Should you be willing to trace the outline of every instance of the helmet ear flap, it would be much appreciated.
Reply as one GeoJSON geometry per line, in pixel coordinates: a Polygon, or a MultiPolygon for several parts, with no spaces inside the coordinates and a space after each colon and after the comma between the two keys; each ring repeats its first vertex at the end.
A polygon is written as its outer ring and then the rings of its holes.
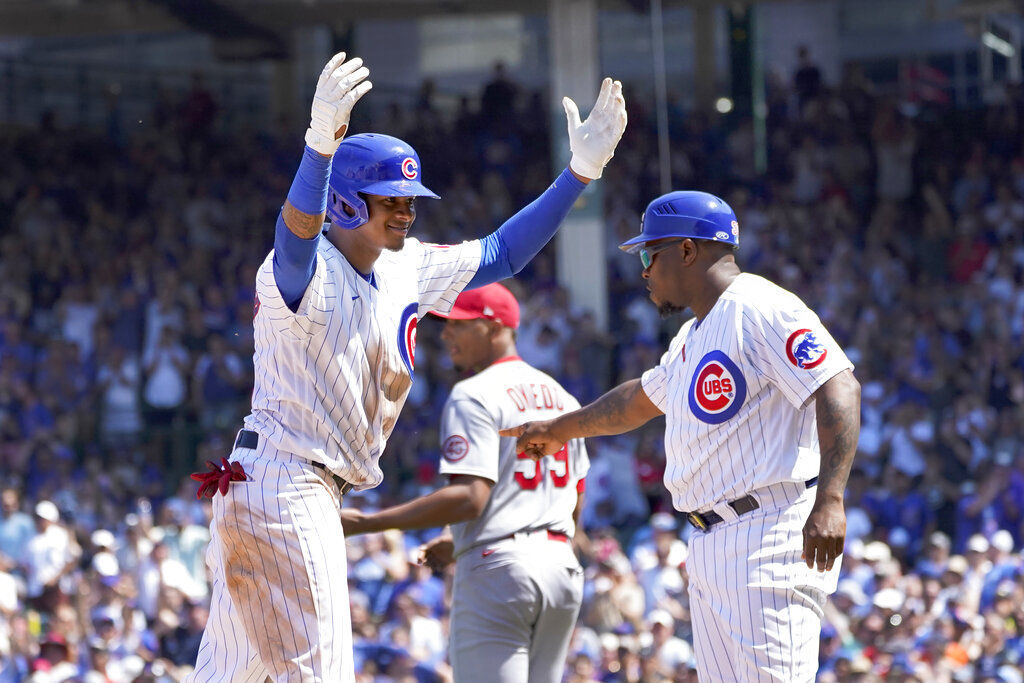
{"type": "Polygon", "coordinates": [[[369,220],[368,207],[358,193],[341,190],[332,187],[329,191],[327,213],[333,223],[345,229],[356,229],[369,220]]]}

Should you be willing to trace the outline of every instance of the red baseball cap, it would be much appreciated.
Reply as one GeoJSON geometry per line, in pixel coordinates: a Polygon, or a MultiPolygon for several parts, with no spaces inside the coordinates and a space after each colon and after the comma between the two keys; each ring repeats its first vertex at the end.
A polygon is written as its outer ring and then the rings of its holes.
{"type": "Polygon", "coordinates": [[[483,319],[493,320],[513,329],[517,329],[519,325],[520,315],[518,303],[513,294],[503,285],[497,283],[493,283],[476,289],[463,291],[457,298],[449,314],[433,313],[439,317],[458,320],[483,319]]]}

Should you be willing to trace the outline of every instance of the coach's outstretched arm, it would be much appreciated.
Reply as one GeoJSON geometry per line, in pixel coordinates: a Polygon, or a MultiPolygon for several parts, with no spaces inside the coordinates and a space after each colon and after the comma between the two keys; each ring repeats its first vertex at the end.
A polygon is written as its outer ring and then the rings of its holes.
{"type": "Polygon", "coordinates": [[[517,450],[533,457],[540,457],[558,452],[570,439],[619,434],[636,429],[663,413],[647,396],[639,378],[624,383],[613,389],[586,406],[548,421],[529,422],[514,428],[500,430],[499,435],[517,437],[517,450]]]}
{"type": "Polygon", "coordinates": [[[275,281],[286,304],[295,311],[314,273],[316,246],[325,221],[331,161],[347,130],[352,109],[356,102],[373,87],[368,79],[369,72],[359,57],[344,62],[346,54],[342,51],[328,61],[319,77],[311,110],[311,120],[305,136],[306,145],[303,157],[278,219],[275,234],[273,265],[275,281]]]}
{"type": "Polygon", "coordinates": [[[591,180],[600,178],[604,167],[610,160],[626,126],[627,118],[621,83],[605,77],[596,102],[587,119],[581,122],[577,107],[572,99],[565,97],[562,102],[567,115],[569,140],[572,156],[569,166],[544,193],[509,219],[497,230],[481,240],[481,260],[479,268],[466,288],[473,289],[510,277],[521,270],[551,239],[585,187],[591,180]]]}
{"type": "Polygon", "coordinates": [[[830,379],[814,393],[821,462],[815,504],[803,529],[804,543],[803,558],[809,568],[816,564],[819,571],[831,570],[835,561],[843,551],[846,527],[844,500],[845,489],[859,441],[860,419],[860,385],[850,370],[845,370],[830,379]]]}

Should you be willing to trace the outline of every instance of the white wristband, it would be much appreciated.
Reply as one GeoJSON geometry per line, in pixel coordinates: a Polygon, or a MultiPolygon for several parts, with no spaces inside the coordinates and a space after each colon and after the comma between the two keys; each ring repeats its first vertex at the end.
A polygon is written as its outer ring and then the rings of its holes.
{"type": "Polygon", "coordinates": [[[336,140],[321,134],[311,128],[308,128],[305,135],[305,142],[307,146],[325,156],[333,156],[341,142],[341,139],[336,140]]]}
{"type": "Polygon", "coordinates": [[[604,165],[590,162],[583,159],[578,154],[573,154],[569,164],[570,169],[574,172],[583,177],[595,180],[601,178],[604,165]]]}

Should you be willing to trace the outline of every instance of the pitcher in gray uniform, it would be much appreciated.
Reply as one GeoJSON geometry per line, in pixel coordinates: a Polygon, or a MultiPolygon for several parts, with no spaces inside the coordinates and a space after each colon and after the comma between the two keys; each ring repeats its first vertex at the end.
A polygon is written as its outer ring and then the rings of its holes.
{"type": "Polygon", "coordinates": [[[535,419],[547,419],[576,409],[580,405],[554,379],[525,363],[516,353],[514,332],[519,323],[519,305],[509,290],[497,283],[459,294],[441,335],[456,368],[476,373],[456,384],[443,409],[440,473],[450,476],[450,484],[428,495],[372,514],[351,508],[341,509],[345,535],[396,529],[419,529],[451,524],[451,535],[443,535],[422,547],[422,560],[438,570],[456,561],[449,653],[456,682],[488,680],[504,683],[560,682],[569,642],[582,600],[583,575],[572,545],[589,462],[583,441],[575,438],[553,454],[536,460],[515,450],[515,439],[499,437],[497,430],[535,419]]]}

